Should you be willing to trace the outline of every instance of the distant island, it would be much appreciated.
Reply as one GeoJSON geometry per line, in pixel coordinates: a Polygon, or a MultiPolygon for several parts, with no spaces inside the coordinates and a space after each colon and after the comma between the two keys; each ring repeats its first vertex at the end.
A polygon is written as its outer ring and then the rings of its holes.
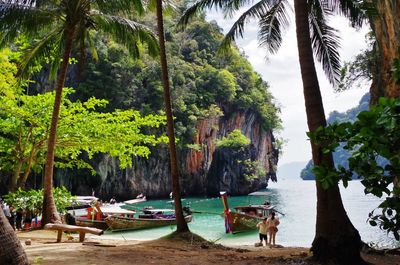
{"type": "MultiPolygon", "coordinates": [[[[345,112],[341,112],[335,111],[331,112],[327,120],[328,124],[336,122],[354,122],[358,114],[363,111],[368,110],[370,98],[370,94],[368,93],[361,98],[359,105],[345,112]]],[[[351,155],[341,147],[338,147],[333,154],[334,161],[336,166],[341,165],[348,169],[348,159],[351,155]]],[[[315,180],[315,175],[312,173],[313,163],[311,159],[307,164],[305,168],[301,170],[300,177],[304,180],[315,180]]],[[[354,174],[353,179],[358,178],[354,174]]]]}
{"type": "Polygon", "coordinates": [[[307,163],[307,161],[295,161],[287,163],[286,163],[278,167],[277,174],[279,179],[296,179],[298,178],[301,171],[307,163]]]}

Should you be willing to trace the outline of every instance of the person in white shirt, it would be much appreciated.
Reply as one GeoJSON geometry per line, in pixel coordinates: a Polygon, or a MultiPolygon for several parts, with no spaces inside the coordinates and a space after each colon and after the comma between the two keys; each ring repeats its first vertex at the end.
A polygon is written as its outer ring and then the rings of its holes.
{"type": "Polygon", "coordinates": [[[268,241],[268,235],[267,237],[268,232],[268,228],[267,219],[266,217],[262,222],[260,222],[256,225],[259,229],[259,235],[260,243],[261,247],[263,244],[263,240],[265,240],[265,244],[267,245],[268,241]]]}

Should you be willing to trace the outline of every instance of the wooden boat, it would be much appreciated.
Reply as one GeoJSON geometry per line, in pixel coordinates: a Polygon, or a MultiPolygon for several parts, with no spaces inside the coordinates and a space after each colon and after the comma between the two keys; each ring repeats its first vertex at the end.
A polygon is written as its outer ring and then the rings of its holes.
{"type": "MultiPolygon", "coordinates": [[[[112,231],[135,230],[167,226],[176,224],[176,220],[175,215],[173,209],[144,209],[142,214],[133,217],[110,216],[105,219],[106,223],[112,231]],[[166,213],[170,211],[172,213],[166,213]]],[[[191,214],[184,216],[186,223],[191,222],[192,218],[191,214]]]]}
{"type": "MultiPolygon", "coordinates": [[[[254,205],[240,206],[234,207],[235,211],[231,211],[228,205],[226,192],[220,192],[221,196],[224,206],[224,212],[222,215],[225,221],[225,225],[226,233],[237,233],[256,229],[256,225],[265,218],[267,218],[272,211],[274,211],[274,206],[269,204],[261,205],[254,205]]],[[[258,193],[248,194],[257,196],[260,195],[265,195],[270,194],[265,192],[261,194],[263,192],[256,192],[258,193]]]]}
{"type": "Polygon", "coordinates": [[[103,230],[107,230],[108,229],[108,225],[105,223],[104,219],[100,220],[93,220],[90,218],[89,220],[87,217],[83,216],[76,216],[75,219],[75,225],[85,227],[91,227],[103,230]]]}
{"type": "Polygon", "coordinates": [[[114,206],[98,206],[86,208],[86,215],[73,216],[73,220],[66,223],[70,224],[85,227],[92,227],[104,230],[108,229],[108,226],[105,220],[106,217],[115,215],[127,217],[131,216],[132,218],[135,213],[134,211],[128,210],[123,209],[116,205],[114,206]]]}

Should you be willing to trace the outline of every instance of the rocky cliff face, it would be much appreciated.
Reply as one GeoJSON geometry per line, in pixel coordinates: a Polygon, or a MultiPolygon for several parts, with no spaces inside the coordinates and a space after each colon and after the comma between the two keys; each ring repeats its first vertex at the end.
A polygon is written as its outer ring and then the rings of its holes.
{"type": "Polygon", "coordinates": [[[379,55],[378,69],[379,75],[373,83],[371,87],[371,103],[377,103],[378,98],[382,96],[391,97],[400,97],[400,85],[396,84],[392,74],[392,65],[395,58],[399,57],[398,50],[400,43],[400,0],[382,0],[380,1],[376,1],[376,6],[377,14],[371,18],[371,26],[376,37],[379,55]]]}
{"type": "MultiPolygon", "coordinates": [[[[231,107],[223,107],[224,116],[202,120],[197,123],[197,133],[192,142],[201,148],[197,149],[184,149],[179,151],[182,192],[185,196],[202,195],[216,196],[222,189],[233,195],[246,194],[251,191],[266,187],[269,179],[276,181],[275,171],[278,160],[278,152],[274,146],[274,137],[271,131],[263,130],[255,112],[248,110],[238,110],[231,107]],[[240,150],[233,150],[229,148],[216,148],[215,142],[235,129],[239,129],[252,141],[249,146],[240,150]],[[244,160],[253,161],[265,169],[264,177],[247,180],[245,176],[249,171],[248,165],[244,164],[244,160]]],[[[108,198],[114,195],[122,199],[132,198],[141,193],[145,194],[150,197],[167,197],[171,191],[171,183],[169,169],[168,151],[166,146],[157,146],[152,152],[148,159],[135,157],[132,168],[120,170],[117,159],[107,156],[100,156],[94,164],[98,175],[90,177],[74,177],[75,174],[65,174],[65,171],[59,171],[56,184],[68,185],[75,194],[91,194],[92,189],[96,190],[96,195],[104,198],[108,198]]]]}

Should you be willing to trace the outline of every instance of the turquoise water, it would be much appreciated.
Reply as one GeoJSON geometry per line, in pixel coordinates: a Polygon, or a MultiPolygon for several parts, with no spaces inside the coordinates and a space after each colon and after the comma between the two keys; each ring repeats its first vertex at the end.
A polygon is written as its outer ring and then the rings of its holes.
{"type": "MultiPolygon", "coordinates": [[[[314,181],[290,180],[283,180],[276,183],[271,183],[269,187],[271,194],[268,199],[272,204],[276,205],[276,209],[284,214],[279,216],[281,222],[277,236],[277,243],[287,246],[299,246],[310,247],[314,236],[316,209],[316,193],[314,181]]],[[[252,245],[259,240],[257,230],[234,235],[225,233],[224,222],[219,214],[224,210],[220,198],[191,198],[184,200],[183,204],[190,203],[192,210],[208,213],[194,213],[194,219],[189,225],[190,230],[207,239],[226,245],[252,245]]],[[[362,184],[358,181],[351,181],[347,189],[341,188],[343,202],[350,219],[359,231],[363,241],[372,242],[379,247],[396,245],[394,239],[378,228],[372,227],[366,222],[368,213],[377,207],[381,200],[373,196],[364,195],[362,184]]],[[[108,231],[101,237],[111,239],[152,240],[171,233],[176,227],[164,227],[138,231],[122,232],[112,232],[108,231]]],[[[257,204],[264,202],[265,197],[249,196],[239,196],[237,197],[229,197],[228,201],[231,208],[238,205],[257,204]]],[[[139,209],[145,206],[152,206],[156,208],[171,208],[171,204],[166,200],[155,200],[138,204],[139,209]]]]}

